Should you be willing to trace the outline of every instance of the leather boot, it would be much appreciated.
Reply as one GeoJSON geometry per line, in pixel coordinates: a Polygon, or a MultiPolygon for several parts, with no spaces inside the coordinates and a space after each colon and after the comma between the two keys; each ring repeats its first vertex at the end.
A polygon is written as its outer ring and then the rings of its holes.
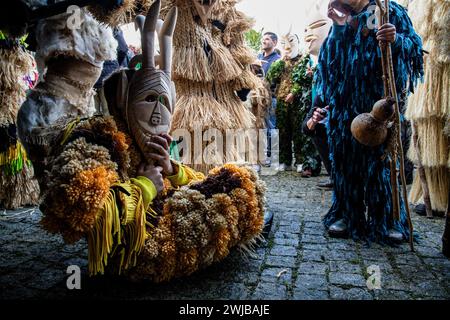
{"type": "Polygon", "coordinates": [[[349,236],[348,235],[348,228],[346,222],[343,220],[345,219],[340,219],[330,226],[328,230],[329,235],[332,237],[340,238],[349,236]]]}

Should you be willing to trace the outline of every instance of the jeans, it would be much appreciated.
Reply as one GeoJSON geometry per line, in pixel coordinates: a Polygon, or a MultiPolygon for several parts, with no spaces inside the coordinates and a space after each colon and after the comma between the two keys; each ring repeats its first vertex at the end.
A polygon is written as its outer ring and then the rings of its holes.
{"type": "Polygon", "coordinates": [[[269,108],[265,118],[265,122],[267,130],[267,144],[268,142],[267,151],[267,157],[271,157],[272,149],[272,136],[274,133],[274,129],[276,129],[276,115],[275,113],[277,101],[276,98],[272,97],[272,102],[270,108],[269,108]]]}

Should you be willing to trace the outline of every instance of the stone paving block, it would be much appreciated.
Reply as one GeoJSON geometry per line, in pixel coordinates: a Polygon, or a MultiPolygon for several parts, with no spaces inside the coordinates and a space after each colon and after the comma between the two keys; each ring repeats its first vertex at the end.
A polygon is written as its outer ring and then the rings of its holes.
{"type": "Polygon", "coordinates": [[[429,279],[434,277],[430,269],[427,268],[425,264],[409,265],[410,264],[402,265],[398,264],[397,267],[398,272],[401,277],[405,279],[411,279],[424,280],[429,279]]]}
{"type": "Polygon", "coordinates": [[[318,235],[312,235],[304,234],[303,236],[302,234],[301,242],[304,243],[308,243],[325,244],[327,240],[327,238],[326,237],[318,235]]]}
{"type": "Polygon", "coordinates": [[[261,281],[266,282],[276,282],[284,284],[285,283],[290,283],[292,278],[292,269],[290,268],[265,268],[261,274],[261,281]]]}
{"type": "Polygon", "coordinates": [[[274,244],[279,245],[289,246],[294,247],[298,247],[299,241],[299,239],[293,239],[277,238],[273,238],[272,240],[274,244]]]}
{"type": "Polygon", "coordinates": [[[324,236],[325,232],[324,226],[318,225],[314,227],[305,227],[303,230],[303,234],[312,235],[320,236],[324,236]]]}
{"type": "Polygon", "coordinates": [[[44,290],[50,289],[55,286],[59,283],[65,283],[66,278],[67,274],[66,274],[65,270],[60,270],[48,269],[36,274],[34,278],[30,281],[28,285],[29,287],[44,290]]]}
{"type": "Polygon", "coordinates": [[[276,283],[266,282],[260,282],[253,293],[249,298],[253,300],[287,300],[287,289],[285,285],[276,283]]]}
{"type": "Polygon", "coordinates": [[[415,254],[413,253],[406,253],[408,254],[396,255],[394,257],[395,263],[398,264],[404,264],[417,265],[421,265],[422,263],[421,259],[415,254]]]}
{"type": "MultiPolygon", "coordinates": [[[[359,250],[359,254],[362,259],[369,259],[376,258],[377,260],[386,259],[387,259],[387,255],[386,254],[383,250],[377,249],[371,249],[363,248],[359,250]]],[[[347,251],[352,251],[351,249],[347,249],[347,251]]]]}
{"type": "Polygon", "coordinates": [[[335,286],[331,286],[330,289],[330,295],[331,299],[336,300],[373,300],[373,296],[367,290],[360,288],[343,289],[335,286]]]}
{"type": "Polygon", "coordinates": [[[323,251],[327,251],[327,247],[326,244],[307,243],[306,243],[303,243],[301,246],[302,249],[305,250],[323,251]]]}
{"type": "Polygon", "coordinates": [[[414,289],[414,294],[418,296],[431,297],[440,297],[445,296],[447,295],[447,291],[441,286],[441,283],[435,280],[429,280],[425,281],[421,280],[416,282],[414,278],[411,284],[414,289]]]}
{"type": "Polygon", "coordinates": [[[319,290],[295,289],[294,290],[292,299],[295,300],[328,300],[329,296],[328,291],[319,290]]]}
{"type": "Polygon", "coordinates": [[[329,268],[330,272],[353,273],[360,274],[361,274],[361,266],[357,264],[350,263],[346,261],[332,261],[330,262],[329,263],[329,268]]]}
{"type": "Polygon", "coordinates": [[[298,272],[300,274],[306,274],[325,275],[328,268],[328,266],[324,263],[316,263],[306,262],[302,262],[299,267],[298,272]]]}
{"type": "Polygon", "coordinates": [[[308,262],[312,261],[319,262],[324,262],[327,260],[328,252],[329,251],[321,250],[303,250],[301,256],[302,254],[302,261],[308,262]]]}
{"type": "Polygon", "coordinates": [[[297,240],[299,239],[299,235],[294,233],[281,232],[277,232],[274,234],[274,238],[284,239],[288,239],[297,240]]]}
{"type": "Polygon", "coordinates": [[[329,280],[331,284],[343,286],[364,287],[366,287],[366,279],[360,274],[347,273],[335,272],[330,272],[329,275],[329,280]]]}
{"type": "Polygon", "coordinates": [[[399,275],[391,273],[382,273],[381,276],[381,286],[382,290],[406,291],[410,291],[411,287],[409,282],[403,280],[399,275]]]}
{"type": "Polygon", "coordinates": [[[355,263],[359,263],[362,260],[354,250],[350,251],[338,250],[330,250],[328,255],[328,259],[330,260],[343,261],[343,260],[347,261],[351,261],[355,263]]]}
{"type": "Polygon", "coordinates": [[[282,256],[268,256],[266,261],[266,265],[268,266],[277,267],[287,268],[291,268],[295,267],[295,259],[294,257],[282,256]]]}
{"type": "Polygon", "coordinates": [[[381,290],[376,290],[372,291],[375,300],[408,300],[412,299],[412,298],[411,294],[407,291],[393,290],[387,290],[383,289],[381,290]]]}
{"type": "Polygon", "coordinates": [[[447,274],[450,276],[450,260],[446,258],[443,259],[439,258],[423,258],[423,260],[427,268],[429,268],[437,272],[447,274]]]}
{"type": "Polygon", "coordinates": [[[297,223],[297,225],[293,224],[295,225],[280,225],[277,231],[278,232],[286,233],[290,233],[299,234],[300,232],[300,227],[297,223]]]}
{"type": "Polygon", "coordinates": [[[311,274],[299,274],[297,277],[295,284],[294,289],[303,290],[324,290],[326,291],[328,287],[328,283],[325,275],[311,274]]]}
{"type": "Polygon", "coordinates": [[[271,255],[278,256],[287,256],[296,257],[297,255],[297,251],[295,247],[287,246],[275,245],[275,246],[271,248],[270,253],[271,255]]]}

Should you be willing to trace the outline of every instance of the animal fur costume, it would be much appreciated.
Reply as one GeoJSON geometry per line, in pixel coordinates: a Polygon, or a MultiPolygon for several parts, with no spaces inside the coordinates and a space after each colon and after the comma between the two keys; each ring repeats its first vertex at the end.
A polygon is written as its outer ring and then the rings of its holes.
{"type": "Polygon", "coordinates": [[[276,116],[280,142],[279,159],[280,163],[288,166],[292,166],[292,153],[294,152],[296,165],[302,165],[302,171],[310,169],[314,176],[319,175],[321,170],[321,161],[316,149],[310,138],[303,134],[301,129],[303,121],[312,105],[312,84],[314,71],[312,67],[313,65],[309,54],[301,54],[299,50],[299,40],[297,35],[293,34],[289,31],[281,40],[283,51],[283,58],[273,63],[267,74],[267,80],[271,83],[276,85],[275,93],[277,100],[276,116]],[[294,94],[294,100],[291,104],[284,101],[289,94],[294,94]],[[292,141],[293,143],[293,152],[292,151],[292,141]]]}
{"type": "MultiPolygon", "coordinates": [[[[110,59],[115,49],[112,45],[112,34],[86,14],[86,20],[81,29],[70,33],[62,24],[66,17],[62,15],[40,23],[38,35],[39,53],[46,63],[48,72],[63,84],[76,80],[68,77],[78,70],[77,79],[86,83],[83,88],[67,96],[59,95],[60,90],[35,90],[21,108],[19,115],[19,131],[31,156],[41,165],[39,178],[42,188],[42,225],[49,232],[62,234],[66,242],[73,243],[83,237],[87,238],[89,249],[89,271],[92,275],[105,273],[123,274],[134,280],[146,279],[159,282],[190,274],[225,258],[233,247],[247,249],[261,233],[263,225],[264,186],[253,170],[229,165],[212,170],[208,178],[181,164],[175,164],[176,174],[165,179],[163,192],[157,195],[153,183],[145,177],[137,177],[136,169],[144,159],[145,151],[136,138],[141,136],[134,131],[141,123],[130,123],[129,113],[136,112],[127,107],[134,106],[134,97],[154,95],[155,91],[139,92],[148,82],[138,80],[142,74],[153,77],[145,72],[151,69],[145,59],[148,52],[153,52],[153,42],[147,42],[143,49],[144,62],[140,73],[130,70],[115,74],[104,84],[110,116],[86,117],[87,110],[81,105],[69,103],[69,98],[75,102],[82,101],[95,82],[91,68],[96,70],[103,60],[110,59]],[[63,74],[56,74],[51,67],[60,59],[72,61],[76,55],[76,63],[67,64],[63,74]],[[67,47],[68,43],[76,43],[77,47],[67,47]],[[129,81],[126,88],[121,85],[125,82],[129,81]],[[60,39],[54,44],[50,39],[60,39]],[[91,33],[84,34],[88,27],[91,33]],[[84,49],[75,53],[76,48],[84,49]]],[[[154,72],[170,77],[170,62],[154,72]]],[[[150,8],[149,15],[152,22],[159,11],[159,5],[150,8]]],[[[146,103],[141,101],[136,107],[154,106],[153,102],[146,103]]],[[[154,34],[154,28],[148,27],[146,34],[154,34]]],[[[150,119],[158,123],[151,113],[150,119]]]]}
{"type": "MultiPolygon", "coordinates": [[[[450,159],[450,141],[443,131],[450,115],[450,41],[448,36],[450,31],[450,0],[424,0],[411,2],[408,9],[413,22],[418,32],[422,36],[425,50],[430,53],[424,56],[425,68],[424,82],[417,85],[414,95],[410,97],[406,114],[407,118],[416,124],[420,151],[421,151],[421,163],[424,167],[430,194],[431,206],[434,211],[445,212],[448,206],[448,191],[450,187],[450,173],[449,169],[450,159]]],[[[424,204],[420,177],[416,174],[409,198],[412,204],[424,204]]],[[[411,160],[417,163],[417,152],[413,143],[407,154],[411,160]]]]}
{"type": "MultiPolygon", "coordinates": [[[[409,233],[405,208],[401,202],[400,221],[393,220],[392,195],[388,159],[383,158],[385,151],[385,145],[371,148],[361,145],[352,136],[350,129],[353,119],[361,113],[370,112],[375,102],[383,97],[383,87],[380,49],[376,36],[376,30],[367,29],[367,21],[373,16],[369,10],[364,10],[360,13],[352,16],[350,22],[343,26],[334,25],[320,53],[316,81],[317,95],[330,107],[327,134],[329,139],[330,157],[332,164],[332,178],[334,185],[333,203],[323,222],[327,228],[342,219],[347,224],[349,235],[355,239],[365,239],[381,242],[389,241],[389,230],[393,229],[402,233],[405,239],[409,239],[409,233]]],[[[415,32],[405,9],[395,2],[390,3],[390,20],[397,28],[397,40],[392,46],[393,62],[398,92],[413,90],[414,85],[423,73],[422,44],[420,37],[415,32]]],[[[369,5],[375,5],[375,1],[371,0],[369,5]]]]}
{"type": "Polygon", "coordinates": [[[39,188],[37,182],[34,178],[33,168],[22,145],[19,141],[17,136],[16,121],[17,114],[20,107],[25,98],[25,85],[22,84],[23,78],[29,71],[32,68],[33,58],[30,54],[18,40],[7,39],[0,31],[0,207],[7,209],[15,209],[29,205],[37,205],[39,196],[39,188]]]}
{"type": "MultiPolygon", "coordinates": [[[[226,129],[239,129],[246,130],[254,127],[255,117],[235,93],[245,89],[256,89],[262,82],[251,72],[250,64],[256,59],[250,49],[245,45],[244,34],[251,26],[251,21],[243,13],[236,10],[236,0],[219,0],[211,1],[211,6],[198,4],[199,1],[189,0],[169,0],[164,2],[163,15],[172,7],[176,5],[179,9],[179,17],[174,37],[173,78],[177,88],[177,102],[173,116],[172,131],[183,129],[190,131],[192,142],[194,138],[194,131],[201,133],[209,129],[217,129],[225,138],[226,129]],[[202,7],[209,9],[204,12],[202,7]]],[[[225,150],[220,147],[210,149],[206,159],[202,159],[202,155],[193,150],[192,162],[196,159],[200,159],[200,164],[195,163],[194,168],[204,172],[212,166],[207,163],[218,165],[227,162],[237,160],[233,141],[224,140],[225,150]]]]}

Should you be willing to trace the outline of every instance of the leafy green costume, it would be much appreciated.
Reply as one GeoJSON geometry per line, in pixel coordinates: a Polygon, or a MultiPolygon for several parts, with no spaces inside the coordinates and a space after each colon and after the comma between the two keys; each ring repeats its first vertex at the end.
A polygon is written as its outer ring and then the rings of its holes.
{"type": "Polygon", "coordinates": [[[311,59],[309,55],[304,56],[300,55],[293,59],[284,59],[274,62],[268,72],[267,79],[272,85],[276,87],[275,94],[277,101],[276,115],[277,119],[277,128],[279,129],[280,151],[279,161],[284,164],[291,165],[293,159],[292,154],[294,153],[296,165],[303,165],[303,170],[310,169],[314,175],[318,175],[321,170],[321,162],[317,151],[313,143],[310,138],[303,134],[301,129],[302,123],[308,112],[312,103],[312,89],[313,75],[314,71],[311,67],[311,59]],[[294,96],[294,101],[286,104],[285,99],[291,92],[294,96]],[[292,141],[293,143],[293,153],[292,150],[292,141]]]}

